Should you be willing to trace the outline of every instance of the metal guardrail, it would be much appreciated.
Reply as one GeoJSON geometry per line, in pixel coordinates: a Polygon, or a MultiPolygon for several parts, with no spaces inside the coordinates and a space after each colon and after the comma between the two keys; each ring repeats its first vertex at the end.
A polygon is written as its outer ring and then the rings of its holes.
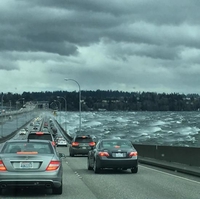
{"type": "Polygon", "coordinates": [[[60,129],[60,130],[65,138],[68,142],[69,143],[71,143],[72,137],[68,135],[68,134],[58,122],[56,119],[55,121],[57,125],[60,129]]]}

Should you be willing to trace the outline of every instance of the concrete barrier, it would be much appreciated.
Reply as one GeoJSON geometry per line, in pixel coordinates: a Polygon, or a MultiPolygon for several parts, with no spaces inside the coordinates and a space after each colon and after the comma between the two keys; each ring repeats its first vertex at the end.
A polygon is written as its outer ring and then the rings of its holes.
{"type": "Polygon", "coordinates": [[[200,152],[200,148],[194,147],[189,147],[173,146],[169,146],[151,145],[133,144],[134,146],[138,152],[139,157],[144,157],[151,158],[159,160],[163,160],[169,162],[174,162],[184,164],[191,166],[200,166],[200,160],[199,156],[200,152]]]}

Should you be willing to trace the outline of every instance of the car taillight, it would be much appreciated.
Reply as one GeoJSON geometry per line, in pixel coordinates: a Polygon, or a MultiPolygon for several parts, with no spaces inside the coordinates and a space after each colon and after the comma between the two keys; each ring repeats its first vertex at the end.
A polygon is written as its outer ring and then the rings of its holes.
{"type": "Polygon", "coordinates": [[[104,157],[102,156],[108,157],[109,156],[108,152],[99,152],[99,154],[98,152],[99,156],[104,157]]]}
{"type": "Polygon", "coordinates": [[[56,145],[55,141],[52,141],[52,145],[55,146],[56,146],[56,145]]]}
{"type": "Polygon", "coordinates": [[[46,171],[53,171],[57,170],[60,166],[60,161],[51,161],[48,166],[47,165],[46,171]]]}
{"type": "Polygon", "coordinates": [[[96,143],[95,142],[91,142],[90,141],[89,146],[95,146],[96,143]]]}
{"type": "Polygon", "coordinates": [[[79,146],[79,143],[77,142],[72,142],[72,146],[79,146]]]}
{"type": "Polygon", "coordinates": [[[26,151],[28,152],[17,152],[17,154],[24,155],[35,155],[39,153],[35,151],[29,151],[31,152],[26,151]]]}
{"type": "Polygon", "coordinates": [[[41,132],[36,132],[36,135],[43,135],[45,133],[41,132]]]}
{"type": "Polygon", "coordinates": [[[129,157],[137,156],[137,152],[130,152],[129,155],[129,157]]]}
{"type": "Polygon", "coordinates": [[[6,171],[7,170],[2,160],[0,160],[0,171],[6,171]]]}

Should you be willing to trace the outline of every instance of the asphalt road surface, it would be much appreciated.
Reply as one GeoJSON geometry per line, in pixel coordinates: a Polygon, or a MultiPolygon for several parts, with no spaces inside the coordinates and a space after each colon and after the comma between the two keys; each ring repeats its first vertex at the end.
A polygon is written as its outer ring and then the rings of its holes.
{"type": "MultiPolygon", "coordinates": [[[[87,170],[87,157],[85,156],[70,157],[68,151],[68,147],[58,147],[57,150],[67,155],[67,157],[63,159],[64,176],[63,177],[63,195],[52,195],[50,190],[27,189],[25,190],[17,189],[19,190],[5,190],[0,198],[1,199],[7,198],[8,199],[41,199],[45,198],[54,199],[122,199],[196,199],[200,198],[200,178],[178,173],[151,166],[139,165],[139,172],[136,174],[132,174],[130,170],[124,171],[104,170],[99,174],[94,174],[94,172],[87,170]]],[[[26,139],[26,136],[15,135],[17,136],[13,139],[26,139]]]]}
{"type": "MultiPolygon", "coordinates": [[[[64,174],[63,179],[63,195],[52,195],[50,190],[38,190],[34,189],[20,190],[6,190],[0,198],[7,198],[11,199],[16,198],[20,199],[25,198],[36,199],[43,198],[62,199],[66,198],[71,199],[142,199],[197,199],[200,195],[200,182],[199,178],[181,174],[173,174],[168,171],[147,166],[139,165],[139,171],[137,174],[133,174],[129,171],[111,171],[113,170],[104,171],[99,174],[95,174],[91,171],[87,171],[87,157],[69,157],[69,156],[63,159],[64,174]]],[[[62,152],[68,155],[68,147],[58,147],[58,151],[62,152]]]]}

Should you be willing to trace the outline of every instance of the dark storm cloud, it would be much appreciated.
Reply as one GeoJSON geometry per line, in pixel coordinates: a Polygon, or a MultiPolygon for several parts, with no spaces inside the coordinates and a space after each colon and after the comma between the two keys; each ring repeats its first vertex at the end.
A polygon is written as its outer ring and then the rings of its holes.
{"type": "Polygon", "coordinates": [[[9,60],[1,60],[0,65],[0,72],[1,70],[10,71],[15,70],[19,70],[19,66],[17,65],[16,64],[16,63],[8,61],[9,60]]]}
{"type": "Polygon", "coordinates": [[[10,10],[6,10],[0,13],[0,20],[1,24],[0,29],[4,36],[0,40],[0,49],[22,51],[40,51],[57,53],[61,55],[66,55],[77,54],[77,49],[76,45],[90,45],[91,43],[98,42],[103,36],[118,42],[143,43],[160,45],[164,44],[173,46],[180,45],[200,47],[200,42],[196,42],[196,38],[184,38],[184,35],[180,31],[174,40],[170,35],[165,35],[164,32],[169,30],[169,34],[177,34],[171,30],[174,24],[179,25],[184,22],[186,23],[191,20],[194,22],[193,18],[188,16],[196,10],[196,17],[200,16],[197,11],[197,1],[193,4],[186,1],[171,1],[171,3],[166,3],[166,1],[138,1],[132,1],[126,0],[122,2],[118,0],[113,1],[73,0],[59,0],[61,1],[48,0],[38,1],[40,0],[30,1],[21,0],[19,1],[10,1],[15,3],[10,10]],[[158,24],[168,26],[164,28],[159,29],[158,24]],[[177,6],[181,10],[177,14],[177,6]],[[152,26],[147,25],[152,23],[152,26]]]}
{"type": "Polygon", "coordinates": [[[149,21],[153,23],[162,24],[164,23],[175,24],[181,23],[186,20],[193,23],[198,22],[198,16],[200,16],[199,10],[200,2],[197,0],[190,1],[186,0],[167,0],[169,1],[161,0],[136,0],[132,1],[128,0],[109,0],[111,1],[103,0],[99,1],[91,0],[61,0],[57,1],[53,0],[36,0],[29,3],[33,5],[38,5],[51,8],[67,9],[72,10],[76,10],[79,12],[87,11],[85,12],[105,13],[109,13],[116,16],[134,16],[134,20],[136,21],[140,20],[149,21]],[[192,14],[195,12],[195,15],[192,14]]]}
{"type": "MultiPolygon", "coordinates": [[[[200,5],[200,1],[195,0],[120,0],[32,0],[0,0],[0,71],[3,76],[10,75],[14,79],[21,74],[33,83],[32,88],[47,88],[65,87],[63,80],[65,76],[77,79],[85,89],[113,89],[132,90],[133,87],[143,90],[155,90],[162,91],[163,88],[168,91],[181,89],[181,83],[185,81],[185,85],[200,84],[200,80],[196,78],[200,74],[200,70],[198,66],[200,63],[200,39],[199,35],[200,29],[200,25],[199,21],[200,15],[199,9],[200,5]],[[39,76],[42,81],[34,83],[39,76]],[[187,77],[187,81],[183,80],[187,77]]],[[[27,79],[20,79],[22,89],[27,83],[27,79]]],[[[1,83],[4,83],[3,78],[1,83]]]]}

